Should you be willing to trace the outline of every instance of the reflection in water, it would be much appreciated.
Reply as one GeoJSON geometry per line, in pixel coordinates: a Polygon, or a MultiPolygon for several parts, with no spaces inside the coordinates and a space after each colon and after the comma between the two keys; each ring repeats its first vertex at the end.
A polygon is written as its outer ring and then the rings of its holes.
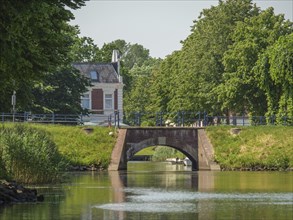
{"type": "MultiPolygon", "coordinates": [[[[181,213],[193,213],[193,218],[196,205],[194,202],[184,202],[178,205],[178,202],[182,202],[184,199],[181,192],[174,193],[173,191],[162,191],[162,185],[165,189],[188,188],[197,191],[198,185],[198,176],[196,172],[190,172],[191,168],[180,165],[172,165],[168,163],[161,163],[133,162],[128,164],[128,171],[109,171],[109,175],[113,191],[113,202],[101,205],[93,206],[93,208],[103,209],[103,219],[128,219],[137,216],[137,213],[151,213],[152,217],[156,213],[160,215],[174,213],[177,215],[181,213]],[[145,167],[143,170],[137,169],[141,164],[148,165],[148,169],[145,167]],[[181,172],[182,175],[175,171],[185,171],[188,173],[181,172]],[[151,173],[147,170],[150,169],[155,171],[151,173]],[[140,188],[142,187],[152,187],[150,188],[140,188]]],[[[150,216],[146,216],[145,219],[149,219],[150,216]]]]}
{"type": "MultiPolygon", "coordinates": [[[[127,185],[127,176],[128,175],[122,174],[118,171],[109,171],[109,176],[113,192],[113,196],[112,198],[114,203],[117,204],[123,204],[125,201],[125,196],[124,187],[128,186],[127,185]]],[[[117,214],[115,219],[121,220],[119,219],[125,219],[125,210],[121,210],[117,209],[115,210],[118,211],[118,214],[117,214]]],[[[114,219],[113,217],[112,219],[114,219]]]]}
{"type": "Polygon", "coordinates": [[[183,166],[164,163],[133,162],[128,164],[128,171],[69,173],[69,183],[44,186],[38,186],[38,192],[45,195],[45,202],[36,204],[21,204],[0,208],[0,220],[49,220],[53,219],[60,220],[128,220],[185,219],[257,219],[293,219],[293,214],[292,210],[293,202],[292,186],[293,182],[293,172],[218,172],[204,171],[194,172],[183,166]]]}

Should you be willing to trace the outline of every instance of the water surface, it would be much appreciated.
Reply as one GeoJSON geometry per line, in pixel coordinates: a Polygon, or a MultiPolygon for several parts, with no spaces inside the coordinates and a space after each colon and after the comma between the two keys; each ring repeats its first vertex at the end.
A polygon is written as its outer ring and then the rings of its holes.
{"type": "Polygon", "coordinates": [[[96,219],[107,220],[125,219],[134,220],[143,219],[147,220],[158,219],[238,219],[293,219],[293,172],[221,172],[203,171],[195,172],[182,165],[173,165],[166,163],[132,162],[128,164],[128,171],[116,172],[117,171],[68,173],[69,183],[43,186],[37,186],[39,193],[45,195],[45,201],[37,204],[19,204],[0,208],[0,219],[7,220],[21,219],[28,220],[49,220],[53,219],[68,220],[92,220],[96,219]]]}

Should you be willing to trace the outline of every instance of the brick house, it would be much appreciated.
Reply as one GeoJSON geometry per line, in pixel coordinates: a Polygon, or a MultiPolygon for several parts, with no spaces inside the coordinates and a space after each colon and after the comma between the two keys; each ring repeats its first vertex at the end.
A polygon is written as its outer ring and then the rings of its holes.
{"type": "Polygon", "coordinates": [[[101,123],[107,121],[109,115],[114,113],[114,111],[119,111],[119,115],[123,116],[123,83],[122,78],[119,71],[119,59],[112,58],[113,62],[109,63],[74,63],[73,66],[80,71],[80,73],[87,77],[91,80],[92,85],[88,87],[88,91],[81,96],[81,106],[84,108],[89,110],[91,114],[88,118],[84,119],[95,123],[101,123]]]}

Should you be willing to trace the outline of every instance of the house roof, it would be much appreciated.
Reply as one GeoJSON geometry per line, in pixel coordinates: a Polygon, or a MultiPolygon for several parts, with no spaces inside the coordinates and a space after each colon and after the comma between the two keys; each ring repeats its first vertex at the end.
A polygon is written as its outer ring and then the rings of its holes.
{"type": "Polygon", "coordinates": [[[81,74],[91,79],[91,72],[94,71],[97,73],[97,79],[96,81],[100,83],[119,83],[119,76],[117,72],[115,67],[118,66],[114,63],[75,63],[74,62],[73,67],[79,70],[81,74]]]}

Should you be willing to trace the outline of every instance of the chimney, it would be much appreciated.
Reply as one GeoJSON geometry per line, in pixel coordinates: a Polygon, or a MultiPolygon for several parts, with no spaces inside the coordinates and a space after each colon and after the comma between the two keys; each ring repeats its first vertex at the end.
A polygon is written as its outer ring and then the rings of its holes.
{"type": "Polygon", "coordinates": [[[118,50],[113,50],[112,57],[112,63],[117,63],[117,73],[119,77],[119,81],[121,80],[120,77],[120,55],[118,50]]]}
{"type": "Polygon", "coordinates": [[[112,57],[112,62],[118,62],[120,57],[119,55],[119,51],[117,50],[113,50],[112,57]]]}

